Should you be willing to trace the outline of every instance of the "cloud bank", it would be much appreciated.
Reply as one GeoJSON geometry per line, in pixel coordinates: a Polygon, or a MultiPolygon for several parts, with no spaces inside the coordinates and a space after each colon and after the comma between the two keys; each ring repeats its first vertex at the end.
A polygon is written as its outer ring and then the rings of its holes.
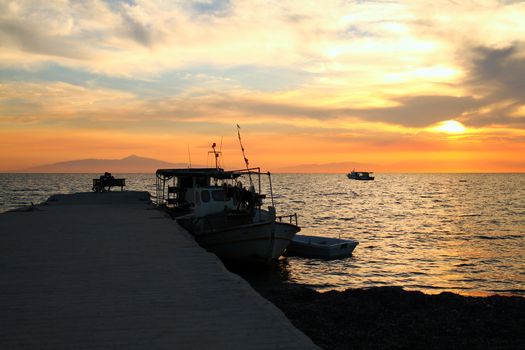
{"type": "Polygon", "coordinates": [[[370,140],[372,136],[388,145],[394,139],[438,137],[428,132],[437,123],[447,120],[457,120],[467,126],[469,143],[494,138],[520,144],[525,136],[525,2],[521,1],[345,1],[327,0],[323,4],[300,1],[265,2],[253,1],[200,0],[195,1],[97,0],[16,1],[0,0],[0,124],[6,132],[39,128],[82,131],[118,130],[134,135],[141,133],[165,133],[170,129],[200,133],[220,132],[237,123],[256,125],[262,134],[283,134],[334,140],[370,140]]]}

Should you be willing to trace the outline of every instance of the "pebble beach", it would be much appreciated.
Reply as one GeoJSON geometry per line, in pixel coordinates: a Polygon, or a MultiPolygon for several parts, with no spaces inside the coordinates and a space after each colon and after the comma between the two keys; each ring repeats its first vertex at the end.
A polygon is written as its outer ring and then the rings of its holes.
{"type": "Polygon", "coordinates": [[[282,310],[294,325],[311,338],[313,342],[324,349],[519,349],[525,349],[525,298],[518,296],[498,296],[474,297],[445,292],[435,295],[414,291],[406,291],[399,287],[378,287],[367,289],[348,289],[344,291],[332,291],[321,293],[305,287],[289,284],[260,291],[260,293],[282,310]]]}

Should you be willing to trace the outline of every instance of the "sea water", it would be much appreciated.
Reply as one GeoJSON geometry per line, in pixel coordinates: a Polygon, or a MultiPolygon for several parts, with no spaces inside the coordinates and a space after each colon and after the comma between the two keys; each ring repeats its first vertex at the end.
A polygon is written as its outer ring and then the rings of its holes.
{"type": "MultiPolygon", "coordinates": [[[[434,293],[444,291],[474,294],[495,293],[525,295],[525,174],[377,174],[374,181],[349,180],[344,174],[274,174],[272,178],[275,203],[279,214],[298,213],[302,234],[345,238],[357,240],[359,244],[350,258],[328,261],[295,257],[284,258],[270,270],[256,272],[258,283],[271,283],[276,280],[303,284],[320,291],[377,286],[401,286],[407,289],[434,293]]],[[[53,194],[91,191],[93,174],[0,174],[0,212],[43,201],[53,194]]],[[[126,190],[142,190],[155,194],[155,176],[151,174],[115,174],[126,179],[126,190]]]]}

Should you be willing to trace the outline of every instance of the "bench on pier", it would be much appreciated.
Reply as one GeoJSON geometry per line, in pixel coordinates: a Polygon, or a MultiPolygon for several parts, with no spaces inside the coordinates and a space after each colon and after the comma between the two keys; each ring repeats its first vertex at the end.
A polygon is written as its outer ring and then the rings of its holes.
{"type": "Polygon", "coordinates": [[[103,192],[110,191],[112,186],[113,187],[120,187],[122,192],[124,187],[126,186],[125,182],[125,178],[119,178],[103,179],[97,178],[99,179],[93,179],[93,185],[92,190],[95,192],[103,192]]]}

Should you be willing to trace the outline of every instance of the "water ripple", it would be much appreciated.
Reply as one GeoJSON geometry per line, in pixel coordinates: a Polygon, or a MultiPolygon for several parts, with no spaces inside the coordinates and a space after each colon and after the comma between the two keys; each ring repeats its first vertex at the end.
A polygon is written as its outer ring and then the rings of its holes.
{"type": "MultiPolygon", "coordinates": [[[[305,203],[299,212],[304,234],[351,238],[361,241],[353,257],[328,265],[321,263],[309,264],[307,259],[288,258],[287,269],[293,272],[290,276],[290,281],[309,284],[320,290],[326,290],[326,284],[340,289],[363,286],[393,284],[421,290],[458,291],[469,293],[490,292],[494,290],[521,294],[525,283],[523,272],[525,265],[525,174],[379,174],[374,182],[349,181],[344,175],[278,175],[274,182],[276,192],[285,184],[290,191],[285,198],[300,197],[305,203]],[[338,189],[359,194],[351,198],[337,200],[325,194],[339,193],[338,189]]],[[[290,203],[282,201],[279,206],[286,207],[290,203]]]]}
{"type": "MultiPolygon", "coordinates": [[[[361,242],[350,258],[328,262],[321,260],[290,257],[279,262],[273,278],[282,279],[310,286],[320,291],[384,285],[393,285],[430,292],[453,291],[464,293],[504,293],[525,295],[525,174],[376,174],[376,180],[367,182],[348,180],[345,175],[307,174],[273,174],[275,201],[279,213],[298,212],[303,234],[308,234],[355,239],[361,242]]],[[[43,201],[53,194],[91,191],[93,174],[0,174],[0,212],[43,201]]],[[[115,174],[127,178],[127,189],[155,192],[155,178],[153,174],[115,174]]]]}

